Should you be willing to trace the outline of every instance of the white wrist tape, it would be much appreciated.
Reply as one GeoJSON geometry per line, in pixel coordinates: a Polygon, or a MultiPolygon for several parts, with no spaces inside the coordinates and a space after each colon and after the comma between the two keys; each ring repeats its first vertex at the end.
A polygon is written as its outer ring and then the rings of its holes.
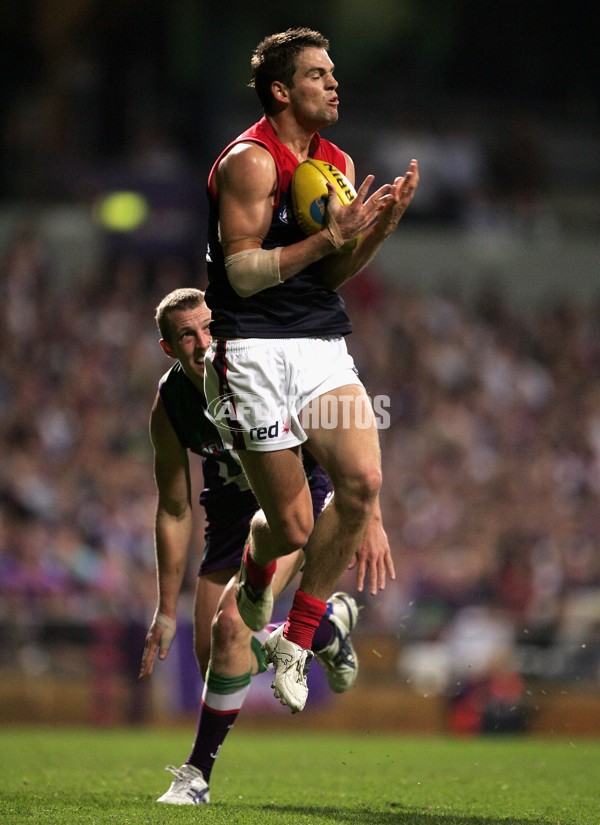
{"type": "Polygon", "coordinates": [[[281,283],[279,261],[282,247],[277,247],[269,250],[260,248],[249,249],[236,253],[225,258],[225,265],[228,277],[232,287],[240,297],[246,298],[264,289],[281,283]]]}
{"type": "Polygon", "coordinates": [[[156,610],[153,621],[157,626],[161,628],[162,632],[159,644],[160,651],[169,650],[176,632],[176,621],[156,610]]]}
{"type": "Polygon", "coordinates": [[[342,237],[337,223],[332,214],[328,212],[327,214],[325,231],[328,233],[331,242],[336,249],[340,249],[346,241],[342,237]]]}

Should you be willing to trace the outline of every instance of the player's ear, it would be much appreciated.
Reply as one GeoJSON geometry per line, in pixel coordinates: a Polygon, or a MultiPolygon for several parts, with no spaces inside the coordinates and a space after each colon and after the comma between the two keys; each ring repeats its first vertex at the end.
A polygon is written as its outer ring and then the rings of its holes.
{"type": "Polygon", "coordinates": [[[162,349],[168,357],[172,358],[176,357],[170,344],[166,340],[161,338],[159,342],[162,349]]]}
{"type": "Polygon", "coordinates": [[[287,87],[280,81],[274,81],[271,86],[271,91],[274,98],[277,102],[287,102],[289,98],[287,87]]]}

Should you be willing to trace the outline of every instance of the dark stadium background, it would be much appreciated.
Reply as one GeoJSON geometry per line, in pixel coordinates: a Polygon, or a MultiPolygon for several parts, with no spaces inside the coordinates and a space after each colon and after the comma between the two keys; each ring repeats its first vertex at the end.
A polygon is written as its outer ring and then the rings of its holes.
{"type": "MultiPolygon", "coordinates": [[[[341,120],[329,136],[353,154],[358,172],[388,179],[419,157],[423,184],[396,237],[345,294],[356,328],[349,344],[370,392],[392,398],[392,427],[382,434],[386,478],[382,504],[399,576],[379,598],[366,598],[358,640],[363,670],[356,695],[329,700],[315,675],[313,720],[322,708],[342,710],[346,725],[366,723],[361,686],[390,704],[398,729],[600,731],[597,691],[600,672],[600,313],[598,278],[600,259],[600,12],[591,4],[401,0],[305,2],[298,11],[281,2],[202,2],[198,0],[58,0],[54,3],[8,0],[0,5],[0,440],[0,572],[1,704],[8,720],[82,720],[105,725],[193,715],[198,689],[190,648],[192,564],[182,605],[178,648],[147,689],[134,683],[146,625],[153,609],[153,494],[147,418],[157,379],[167,365],[156,343],[151,312],[164,292],[179,285],[204,284],[204,188],[207,172],[219,148],[259,115],[254,92],[246,88],[250,52],[264,35],[289,26],[310,25],[329,36],[340,88],[341,120]],[[121,200],[117,217],[106,210],[107,196],[124,191],[141,197],[140,219],[121,200]]],[[[278,712],[265,686],[247,703],[254,714],[278,712]]]]}

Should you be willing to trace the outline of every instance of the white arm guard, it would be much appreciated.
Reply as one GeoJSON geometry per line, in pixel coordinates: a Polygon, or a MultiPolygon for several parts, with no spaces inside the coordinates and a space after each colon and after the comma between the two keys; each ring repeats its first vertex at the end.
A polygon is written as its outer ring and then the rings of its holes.
{"type": "Polygon", "coordinates": [[[281,283],[279,260],[282,247],[277,247],[269,250],[258,248],[244,250],[225,258],[225,265],[228,278],[232,287],[240,297],[246,298],[264,289],[281,283]]]}

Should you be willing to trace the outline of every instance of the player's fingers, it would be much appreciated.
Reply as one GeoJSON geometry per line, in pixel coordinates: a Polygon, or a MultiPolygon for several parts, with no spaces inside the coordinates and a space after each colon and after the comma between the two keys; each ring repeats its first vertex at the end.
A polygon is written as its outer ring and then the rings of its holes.
{"type": "Polygon", "coordinates": [[[356,200],[362,203],[365,199],[368,191],[371,185],[374,180],[374,175],[370,174],[365,179],[361,184],[357,191],[357,195],[356,200]]]}
{"type": "Polygon", "coordinates": [[[369,571],[369,588],[371,595],[376,595],[378,592],[379,586],[378,588],[379,581],[378,564],[371,564],[369,571]]]}
{"type": "Polygon", "coordinates": [[[377,559],[374,557],[369,560],[367,567],[366,576],[368,583],[368,592],[372,595],[376,592],[377,580],[377,559]]]}
{"type": "Polygon", "coordinates": [[[337,195],[335,187],[329,182],[326,183],[328,189],[327,202],[327,212],[334,216],[338,214],[344,207],[337,195]]]}
{"type": "Polygon", "coordinates": [[[387,553],[385,561],[385,565],[387,570],[387,573],[392,580],[396,580],[396,573],[394,563],[391,554],[387,553]]]}
{"type": "Polygon", "coordinates": [[[378,563],[378,590],[385,590],[386,580],[386,570],[385,559],[380,559],[378,563]]]}
{"type": "Polygon", "coordinates": [[[381,212],[389,204],[393,202],[391,194],[387,194],[379,198],[376,202],[376,211],[381,212]]]}
{"type": "Polygon", "coordinates": [[[386,191],[379,190],[371,195],[365,203],[365,207],[368,208],[371,216],[376,217],[390,204],[394,203],[394,199],[390,192],[390,187],[388,186],[386,191]]]}
{"type": "Polygon", "coordinates": [[[375,203],[376,205],[384,204],[390,200],[390,196],[391,184],[385,184],[372,193],[365,202],[365,204],[375,203]]]}
{"type": "Polygon", "coordinates": [[[138,678],[142,679],[151,674],[153,669],[155,649],[156,651],[156,645],[152,643],[146,643],[142,657],[142,661],[138,678]]]}
{"type": "Polygon", "coordinates": [[[358,592],[362,592],[364,587],[364,583],[366,570],[366,564],[363,558],[358,558],[357,575],[357,588],[358,592]]]}
{"type": "Polygon", "coordinates": [[[398,198],[403,199],[412,198],[413,195],[418,183],[418,167],[416,161],[411,161],[409,168],[404,176],[400,176],[395,179],[393,186],[393,188],[398,198]]]}
{"type": "MultiPolygon", "coordinates": [[[[334,195],[336,194],[336,190],[332,183],[328,181],[326,181],[326,185],[328,192],[328,198],[330,195],[334,195]]],[[[338,200],[340,199],[335,199],[338,200]]]]}
{"type": "Polygon", "coordinates": [[[162,634],[159,646],[158,657],[161,661],[167,658],[173,639],[173,635],[162,634]]]}
{"type": "Polygon", "coordinates": [[[404,196],[407,194],[408,188],[408,183],[405,176],[400,176],[395,179],[392,187],[392,191],[396,200],[400,200],[404,196]]]}

